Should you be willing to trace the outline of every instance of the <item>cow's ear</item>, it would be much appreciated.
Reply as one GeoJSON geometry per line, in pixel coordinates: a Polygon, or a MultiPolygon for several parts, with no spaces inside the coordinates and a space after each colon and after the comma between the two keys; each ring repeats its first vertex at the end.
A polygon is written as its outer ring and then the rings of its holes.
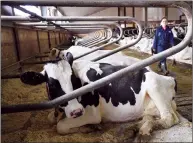
{"type": "Polygon", "coordinates": [[[21,74],[20,77],[20,79],[23,83],[31,85],[36,85],[40,84],[44,82],[46,82],[46,77],[42,74],[37,72],[29,71],[31,72],[26,72],[21,74]]]}
{"type": "Polygon", "coordinates": [[[50,59],[55,59],[59,56],[60,52],[61,51],[55,48],[54,48],[52,49],[51,50],[49,56],[50,59]]]}
{"type": "Polygon", "coordinates": [[[69,52],[66,53],[66,58],[69,64],[72,66],[73,60],[73,55],[69,52]]]}

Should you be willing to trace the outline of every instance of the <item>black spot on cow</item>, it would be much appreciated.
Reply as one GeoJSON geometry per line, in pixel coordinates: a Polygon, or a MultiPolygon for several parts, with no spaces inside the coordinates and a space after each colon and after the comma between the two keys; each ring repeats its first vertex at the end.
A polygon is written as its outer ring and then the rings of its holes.
{"type": "Polygon", "coordinates": [[[50,100],[52,100],[65,94],[65,93],[62,89],[60,84],[59,81],[51,77],[49,77],[47,83],[45,84],[47,84],[49,96],[50,100]]]}
{"type": "Polygon", "coordinates": [[[82,86],[81,81],[80,79],[76,77],[72,69],[71,81],[73,88],[73,90],[75,90],[81,87],[82,86]]]}
{"type": "MultiPolygon", "coordinates": [[[[81,96],[81,101],[80,102],[83,106],[84,108],[88,105],[92,106],[93,104],[96,108],[99,104],[99,95],[97,91],[95,89],[93,92],[89,92],[81,96]]],[[[84,83],[83,87],[84,86],[88,84],[89,83],[84,83]]]]}
{"type": "MultiPolygon", "coordinates": [[[[149,69],[148,71],[145,67],[143,70],[143,73],[149,72],[149,69]]],[[[146,78],[145,74],[144,73],[142,80],[143,78],[143,82],[145,82],[146,78]]]]}
{"type": "Polygon", "coordinates": [[[177,83],[176,79],[174,79],[175,83],[175,87],[174,88],[175,92],[177,92],[177,83]]]}
{"type": "Polygon", "coordinates": [[[143,78],[143,82],[145,82],[146,78],[144,73],[143,78]]]}
{"type": "MultiPolygon", "coordinates": [[[[112,81],[111,84],[109,84],[96,90],[106,101],[108,103],[111,98],[111,101],[114,106],[118,106],[119,104],[120,103],[125,104],[129,101],[131,105],[135,105],[136,101],[135,95],[134,92],[137,94],[140,92],[141,88],[142,79],[144,75],[144,73],[148,71],[149,70],[143,69],[136,72],[132,72],[127,74],[128,75],[124,75],[117,80],[117,79],[112,81]],[[133,92],[132,90],[133,88],[133,92]]],[[[100,64],[99,68],[103,71],[101,75],[97,75],[96,73],[98,73],[93,69],[91,69],[87,71],[87,75],[89,79],[89,80],[94,81],[109,75],[115,72],[124,68],[126,67],[124,66],[113,66],[109,64],[100,64]]]]}

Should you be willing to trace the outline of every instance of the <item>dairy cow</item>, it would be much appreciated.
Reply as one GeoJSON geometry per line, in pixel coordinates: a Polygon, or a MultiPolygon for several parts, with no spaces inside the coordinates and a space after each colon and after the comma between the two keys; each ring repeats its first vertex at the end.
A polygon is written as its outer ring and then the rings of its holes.
{"type": "MultiPolygon", "coordinates": [[[[128,121],[148,116],[155,116],[161,118],[152,122],[148,120],[143,123],[140,127],[140,134],[150,134],[150,131],[156,126],[168,128],[179,122],[176,110],[176,107],[174,99],[176,90],[176,83],[174,78],[159,75],[148,68],[144,68],[138,71],[129,73],[116,80],[114,80],[108,84],[91,92],[85,94],[77,98],[62,104],[59,107],[59,112],[65,113],[66,117],[64,118],[59,117],[54,111],[48,115],[49,121],[57,124],[57,129],[58,133],[63,134],[74,132],[79,127],[88,124],[97,124],[103,121],[108,122],[121,122],[128,121]]],[[[43,71],[39,73],[35,72],[26,72],[21,75],[21,81],[26,84],[37,85],[46,82],[49,92],[49,99],[52,100],[67,93],[71,92],[76,89],[91,83],[111,74],[125,67],[126,66],[119,66],[106,63],[94,62],[82,60],[73,61],[73,55],[69,52],[64,52],[61,61],[46,64],[43,71]]]]}

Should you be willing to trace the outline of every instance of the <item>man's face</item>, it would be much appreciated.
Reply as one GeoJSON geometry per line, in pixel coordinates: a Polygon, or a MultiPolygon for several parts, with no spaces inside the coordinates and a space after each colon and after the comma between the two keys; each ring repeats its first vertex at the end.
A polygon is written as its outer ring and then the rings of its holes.
{"type": "Polygon", "coordinates": [[[162,26],[166,26],[168,22],[167,23],[167,19],[163,19],[162,22],[162,26]]]}

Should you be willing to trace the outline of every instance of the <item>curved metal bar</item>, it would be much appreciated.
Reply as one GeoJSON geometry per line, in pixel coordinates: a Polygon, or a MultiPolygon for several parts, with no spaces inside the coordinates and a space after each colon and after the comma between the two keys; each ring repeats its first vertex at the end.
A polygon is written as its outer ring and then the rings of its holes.
{"type": "Polygon", "coordinates": [[[115,40],[100,46],[97,48],[102,48],[103,50],[103,48],[112,44],[120,40],[121,39],[123,35],[123,31],[120,25],[116,23],[113,24],[118,28],[120,32],[119,37],[115,40]]]}
{"type": "MultiPolygon", "coordinates": [[[[63,103],[82,95],[93,90],[101,87],[108,84],[112,81],[121,77],[129,72],[139,70],[151,64],[160,60],[164,57],[167,57],[172,55],[182,50],[188,45],[192,38],[192,17],[191,8],[186,4],[181,2],[177,2],[174,6],[180,8],[183,13],[184,13],[188,20],[188,29],[189,29],[183,41],[177,45],[158,54],[150,57],[144,60],[125,68],[118,71],[112,74],[94,82],[87,85],[78,89],[73,91],[73,92],[66,94],[51,101],[46,101],[42,103],[30,104],[24,104],[7,106],[3,106],[1,109],[1,113],[3,114],[7,113],[22,112],[38,110],[43,110],[53,108],[63,103]]],[[[141,29],[140,31],[139,29],[139,33],[142,33],[141,29]]]]}
{"type": "Polygon", "coordinates": [[[80,43],[82,44],[86,44],[90,42],[92,42],[99,39],[99,40],[103,37],[105,32],[103,31],[98,31],[98,33],[92,37],[88,37],[88,39],[82,40],[84,41],[80,43]]]}
{"type": "Polygon", "coordinates": [[[104,34],[100,32],[98,33],[92,37],[89,37],[84,40],[81,41],[80,44],[81,45],[83,46],[84,44],[86,46],[93,43],[94,42],[98,40],[99,41],[102,39],[103,35],[104,34]]]}
{"type": "MultiPolygon", "coordinates": [[[[100,23],[101,24],[115,25],[118,29],[119,29],[120,33],[119,37],[115,40],[107,43],[98,47],[98,48],[102,48],[101,49],[114,43],[118,41],[122,38],[123,34],[123,31],[120,25],[116,23],[108,22],[102,23],[104,22],[100,23]]],[[[97,50],[94,50],[96,49],[92,50],[88,52],[74,58],[75,60],[89,54],[97,50]]]]}
{"type": "Polygon", "coordinates": [[[94,44],[94,43],[89,46],[86,47],[90,48],[97,45],[108,41],[112,38],[113,34],[112,29],[110,27],[106,30],[108,31],[104,33],[107,35],[105,35],[105,39],[101,41],[99,41],[99,42],[94,44]],[[108,33],[109,30],[109,35],[108,33]]]}
{"type": "Polygon", "coordinates": [[[125,49],[136,44],[138,42],[139,42],[142,37],[142,28],[140,24],[137,20],[133,20],[133,23],[134,21],[137,25],[139,29],[139,33],[136,39],[132,41],[130,41],[132,42],[121,47],[119,47],[113,50],[108,53],[102,55],[98,57],[91,60],[92,61],[97,61],[111,55],[125,49]]]}

